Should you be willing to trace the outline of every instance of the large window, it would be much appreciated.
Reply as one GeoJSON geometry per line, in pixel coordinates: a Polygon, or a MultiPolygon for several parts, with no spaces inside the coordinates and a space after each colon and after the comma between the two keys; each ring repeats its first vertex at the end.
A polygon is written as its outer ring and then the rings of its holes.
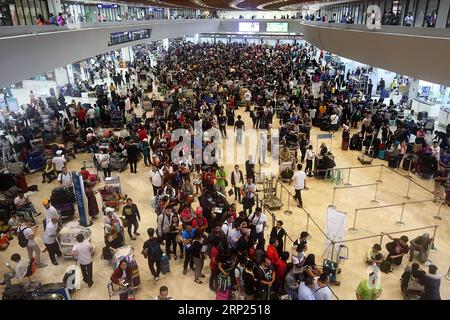
{"type": "Polygon", "coordinates": [[[423,22],[423,26],[430,27],[435,27],[436,24],[437,14],[439,6],[439,0],[428,0],[427,2],[424,20],[423,22]]]}

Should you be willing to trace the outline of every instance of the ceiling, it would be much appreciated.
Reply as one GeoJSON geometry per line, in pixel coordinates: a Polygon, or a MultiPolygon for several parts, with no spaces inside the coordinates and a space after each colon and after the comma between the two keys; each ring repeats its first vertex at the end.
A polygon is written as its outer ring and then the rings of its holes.
{"type": "Polygon", "coordinates": [[[161,7],[169,7],[174,8],[179,7],[200,9],[223,10],[236,10],[236,7],[232,6],[233,3],[239,8],[243,10],[280,10],[280,8],[290,5],[294,5],[298,4],[315,2],[317,1],[303,0],[123,0],[121,1],[161,7]]]}

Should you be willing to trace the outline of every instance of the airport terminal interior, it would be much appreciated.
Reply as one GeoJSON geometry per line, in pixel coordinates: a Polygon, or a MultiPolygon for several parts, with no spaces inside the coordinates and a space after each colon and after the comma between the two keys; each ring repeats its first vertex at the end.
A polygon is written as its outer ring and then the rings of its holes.
{"type": "Polygon", "coordinates": [[[1,144],[0,191],[0,292],[4,300],[450,300],[450,61],[450,0],[311,1],[295,0],[153,0],[100,1],[30,0],[0,0],[0,140],[1,144]]]}

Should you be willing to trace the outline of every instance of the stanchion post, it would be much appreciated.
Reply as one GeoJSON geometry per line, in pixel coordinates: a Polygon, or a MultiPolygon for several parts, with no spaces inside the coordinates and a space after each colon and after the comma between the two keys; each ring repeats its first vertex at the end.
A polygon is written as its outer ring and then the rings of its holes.
{"type": "Polygon", "coordinates": [[[306,230],[308,233],[309,225],[310,215],[307,211],[307,217],[306,230]]]}
{"type": "Polygon", "coordinates": [[[291,200],[289,195],[289,191],[288,194],[288,195],[287,199],[288,197],[287,203],[288,207],[287,210],[284,211],[284,214],[287,215],[292,215],[293,213],[290,209],[290,200],[291,200]]]}
{"type": "Polygon", "coordinates": [[[439,206],[437,215],[433,216],[434,219],[438,220],[442,220],[442,217],[441,219],[440,214],[443,203],[442,199],[440,199],[440,204],[439,206]]]}
{"type": "Polygon", "coordinates": [[[380,165],[380,170],[378,180],[376,180],[376,182],[380,183],[384,182],[381,180],[382,174],[383,165],[380,165]]]}
{"type": "Polygon", "coordinates": [[[405,178],[412,179],[412,177],[410,173],[411,172],[412,158],[411,161],[409,163],[408,174],[404,176],[407,177],[405,178]]]}
{"type": "Polygon", "coordinates": [[[276,218],[274,214],[272,214],[272,228],[274,228],[276,224],[276,218]]]}
{"type": "Polygon", "coordinates": [[[335,243],[332,239],[331,244],[332,247],[331,248],[331,261],[334,261],[334,251],[335,243]]]}
{"type": "Polygon", "coordinates": [[[353,226],[350,228],[348,230],[353,233],[357,233],[358,231],[358,229],[356,227],[356,222],[358,211],[358,209],[355,209],[355,214],[353,222],[353,226]]]}
{"type": "Polygon", "coordinates": [[[373,200],[369,201],[373,204],[379,204],[379,201],[375,198],[377,198],[378,186],[379,183],[377,182],[376,186],[373,200]]]}
{"type": "Polygon", "coordinates": [[[351,169],[350,167],[349,169],[347,181],[348,182],[343,185],[347,186],[351,186],[350,182],[348,181],[350,181],[351,169]]]}
{"type": "Polygon", "coordinates": [[[409,179],[408,183],[407,192],[405,196],[404,197],[405,199],[410,200],[411,198],[409,196],[410,188],[412,179],[409,179]]]}
{"type": "Polygon", "coordinates": [[[380,244],[379,242],[380,246],[382,246],[383,239],[384,235],[382,233],[380,236],[380,244]]]}
{"type": "Polygon", "coordinates": [[[333,192],[331,205],[335,206],[334,205],[335,197],[336,187],[333,187],[333,192]]]}
{"type": "Polygon", "coordinates": [[[406,203],[404,202],[403,201],[401,213],[400,220],[395,223],[396,225],[402,227],[400,226],[405,226],[405,223],[403,221],[403,215],[406,203]]]}
{"type": "Polygon", "coordinates": [[[285,233],[284,238],[283,247],[283,251],[286,251],[286,247],[287,237],[287,233],[285,233]]]}

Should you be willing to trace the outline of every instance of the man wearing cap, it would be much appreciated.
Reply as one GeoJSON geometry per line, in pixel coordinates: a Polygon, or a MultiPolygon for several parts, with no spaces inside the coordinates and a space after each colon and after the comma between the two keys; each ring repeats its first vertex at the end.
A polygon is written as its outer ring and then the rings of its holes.
{"type": "Polygon", "coordinates": [[[63,155],[62,152],[62,150],[58,150],[56,153],[56,155],[53,159],[52,161],[55,166],[56,173],[59,175],[62,171],[64,166],[65,166],[66,160],[63,155]]]}
{"type": "Polygon", "coordinates": [[[58,216],[59,218],[59,215],[55,207],[53,207],[48,199],[44,199],[42,202],[43,205],[45,209],[44,213],[45,215],[45,219],[43,222],[44,227],[44,231],[46,230],[46,226],[50,223],[53,216],[58,216]]]}
{"type": "Polygon", "coordinates": [[[110,207],[106,207],[105,209],[105,213],[104,222],[106,227],[107,227],[109,233],[109,229],[114,228],[112,227],[116,228],[117,232],[122,232],[123,225],[119,217],[115,214],[114,209],[110,207]]]}

